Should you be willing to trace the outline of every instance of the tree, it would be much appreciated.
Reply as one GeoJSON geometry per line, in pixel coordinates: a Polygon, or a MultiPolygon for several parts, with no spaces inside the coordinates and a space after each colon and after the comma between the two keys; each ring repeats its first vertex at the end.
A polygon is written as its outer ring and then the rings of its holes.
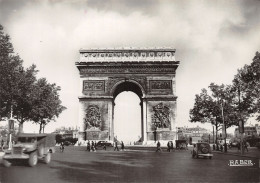
{"type": "Polygon", "coordinates": [[[3,117],[10,118],[12,113],[12,117],[16,119],[19,123],[19,132],[23,132],[23,125],[25,121],[36,120],[36,122],[40,124],[40,132],[52,120],[60,114],[65,108],[65,107],[61,105],[61,102],[59,98],[58,92],[61,88],[53,84],[47,83],[46,79],[41,79],[37,80],[36,76],[37,72],[35,64],[26,69],[22,65],[23,61],[18,54],[14,55],[14,50],[9,36],[3,32],[3,26],[0,25],[0,119],[3,117]]]}
{"type": "Polygon", "coordinates": [[[27,69],[20,72],[20,78],[17,78],[17,85],[15,89],[16,89],[16,94],[14,97],[16,102],[14,106],[13,105],[14,115],[16,119],[19,123],[19,132],[23,132],[23,123],[32,119],[31,112],[33,108],[33,98],[32,98],[34,85],[36,82],[36,75],[38,71],[37,72],[36,67],[37,66],[33,65],[27,69]]]}
{"type": "Polygon", "coordinates": [[[58,92],[60,91],[60,87],[55,84],[49,84],[45,78],[41,78],[35,83],[32,96],[33,100],[33,108],[31,113],[32,119],[34,122],[40,125],[39,133],[44,132],[45,127],[51,120],[55,120],[59,115],[62,111],[66,109],[66,107],[62,106],[61,103],[58,92]]]}
{"type": "Polygon", "coordinates": [[[202,89],[202,93],[201,93],[195,97],[195,102],[194,106],[190,111],[190,118],[191,122],[211,123],[211,124],[215,126],[216,132],[216,137],[218,136],[217,133],[221,128],[223,125],[225,129],[234,125],[238,125],[238,112],[236,109],[236,105],[234,105],[234,101],[235,97],[233,90],[232,85],[217,85],[213,83],[211,83],[209,87],[211,90],[211,95],[208,94],[206,89],[202,89]],[[224,125],[223,124],[224,121],[224,125]]]}
{"type": "Polygon", "coordinates": [[[198,96],[198,93],[195,97],[195,102],[194,106],[190,111],[190,121],[193,122],[210,123],[215,126],[216,130],[216,137],[222,121],[220,115],[221,113],[218,107],[217,108],[217,103],[218,102],[214,101],[213,97],[208,94],[206,89],[202,89],[202,91],[198,96]]]}
{"type": "Polygon", "coordinates": [[[14,56],[12,43],[11,44],[9,35],[5,34],[4,34],[2,25],[0,25],[0,116],[3,117],[7,117],[7,116],[10,111],[12,97],[11,96],[13,92],[14,91],[10,91],[10,89],[12,85],[12,77],[15,70],[21,66],[21,61],[18,56],[14,56]]]}
{"type": "Polygon", "coordinates": [[[13,47],[10,41],[10,37],[6,34],[4,34],[3,30],[3,26],[0,25],[0,69],[0,116],[10,118],[11,116],[11,110],[13,115],[12,117],[16,119],[19,123],[19,132],[23,132],[23,123],[26,121],[31,119],[30,115],[30,111],[32,107],[32,103],[30,97],[33,85],[36,81],[36,76],[37,72],[35,64],[26,69],[22,65],[23,61],[18,55],[14,55],[13,47]]]}
{"type": "MultiPolygon", "coordinates": [[[[256,51],[256,54],[254,58],[253,57],[253,61],[250,65],[246,65],[241,69],[239,69],[237,74],[235,76],[233,82],[233,88],[236,93],[237,99],[236,103],[240,116],[238,117],[244,121],[246,121],[247,117],[253,114],[258,114],[260,113],[260,53],[256,51]]],[[[257,120],[260,121],[260,116],[258,115],[257,116],[257,120]]]]}

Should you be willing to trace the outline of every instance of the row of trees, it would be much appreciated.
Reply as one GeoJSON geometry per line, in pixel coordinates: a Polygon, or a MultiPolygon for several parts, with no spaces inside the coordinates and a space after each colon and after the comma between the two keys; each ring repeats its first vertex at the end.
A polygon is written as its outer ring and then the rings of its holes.
{"type": "Polygon", "coordinates": [[[32,121],[40,125],[39,133],[44,132],[44,127],[51,121],[58,117],[61,112],[67,108],[61,105],[61,100],[59,99],[59,95],[60,87],[50,83],[44,78],[37,79],[36,74],[37,76],[38,71],[35,64],[27,68],[23,67],[23,61],[18,54],[15,54],[9,35],[5,34],[2,27],[4,26],[0,25],[0,115],[1,119],[6,118],[10,118],[11,116],[18,121],[19,125],[19,132],[23,132],[23,124],[28,121],[32,121]]]}
{"type": "Polygon", "coordinates": [[[227,85],[222,84],[217,86],[215,83],[211,83],[209,87],[209,92],[207,89],[203,88],[200,94],[195,95],[195,100],[194,107],[190,111],[190,121],[193,122],[210,123],[215,126],[216,131],[216,135],[219,130],[223,124],[223,120],[224,121],[226,128],[230,127],[234,125],[239,126],[239,123],[245,123],[249,117],[255,116],[258,121],[260,121],[260,115],[259,117],[260,109],[260,54],[258,51],[253,59],[253,62],[249,65],[245,65],[243,68],[239,69],[233,80],[231,84],[227,85]]]}

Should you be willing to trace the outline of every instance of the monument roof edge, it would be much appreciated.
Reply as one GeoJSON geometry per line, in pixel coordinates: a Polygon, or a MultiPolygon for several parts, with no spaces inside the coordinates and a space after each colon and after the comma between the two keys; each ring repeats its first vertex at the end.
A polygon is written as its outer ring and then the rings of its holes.
{"type": "Polygon", "coordinates": [[[171,51],[176,52],[176,49],[171,47],[139,47],[141,48],[133,47],[122,47],[124,48],[120,47],[122,48],[82,48],[78,51],[81,53],[88,52],[106,52],[123,51],[171,51]]]}

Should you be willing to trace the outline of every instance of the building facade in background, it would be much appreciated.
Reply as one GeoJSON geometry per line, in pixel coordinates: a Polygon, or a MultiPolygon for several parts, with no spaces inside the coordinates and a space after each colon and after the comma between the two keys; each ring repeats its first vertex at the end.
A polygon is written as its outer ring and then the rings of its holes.
{"type": "MultiPolygon", "coordinates": [[[[249,136],[254,137],[252,136],[256,137],[258,136],[259,137],[260,135],[260,127],[257,123],[255,126],[246,126],[244,127],[244,131],[245,137],[251,137],[249,136]]],[[[240,135],[239,130],[240,129],[236,128],[234,133],[235,135],[235,137],[239,137],[240,135]]]]}

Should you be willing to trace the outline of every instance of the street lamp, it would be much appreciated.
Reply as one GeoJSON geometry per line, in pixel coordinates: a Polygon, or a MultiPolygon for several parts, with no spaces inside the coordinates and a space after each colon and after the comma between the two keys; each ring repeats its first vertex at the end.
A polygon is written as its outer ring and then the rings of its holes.
{"type": "Polygon", "coordinates": [[[13,106],[11,103],[11,112],[10,117],[8,121],[8,127],[9,137],[8,150],[11,150],[12,146],[12,134],[14,130],[14,126],[13,111],[13,106]]]}
{"type": "MultiPolygon", "coordinates": [[[[224,117],[224,110],[223,105],[223,101],[222,99],[220,103],[218,93],[216,93],[217,97],[217,103],[220,104],[221,113],[223,125],[224,132],[223,130],[224,134],[223,133],[224,138],[224,152],[227,152],[226,136],[226,127],[224,117]]],[[[211,85],[208,87],[213,88],[219,88],[219,86],[217,85],[211,85]]],[[[217,132],[217,129],[216,130],[217,132]]],[[[218,146],[217,147],[218,149],[218,146]]]]}

